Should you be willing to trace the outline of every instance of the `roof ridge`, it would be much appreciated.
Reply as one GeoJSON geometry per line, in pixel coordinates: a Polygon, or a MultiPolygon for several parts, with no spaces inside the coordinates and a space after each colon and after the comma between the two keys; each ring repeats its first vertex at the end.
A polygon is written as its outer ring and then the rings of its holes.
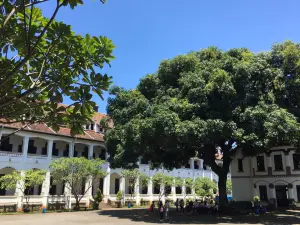
{"type": "Polygon", "coordinates": [[[45,123],[43,122],[44,125],[51,131],[56,134],[58,132],[56,132],[50,127],[45,123]]]}
{"type": "Polygon", "coordinates": [[[93,139],[96,139],[94,138],[86,132],[84,130],[85,135],[86,134],[93,139]]]}

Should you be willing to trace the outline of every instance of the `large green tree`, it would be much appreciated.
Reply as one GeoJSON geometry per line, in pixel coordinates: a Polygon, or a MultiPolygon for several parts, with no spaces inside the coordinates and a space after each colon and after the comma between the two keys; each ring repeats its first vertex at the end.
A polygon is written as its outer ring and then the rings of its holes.
{"type": "MultiPolygon", "coordinates": [[[[82,124],[86,124],[94,112],[95,102],[92,101],[92,91],[102,97],[103,91],[108,89],[111,82],[111,76],[97,72],[113,59],[112,52],[114,46],[111,40],[103,36],[78,35],[73,32],[70,26],[55,20],[56,15],[64,7],[74,8],[83,3],[83,0],[52,0],[56,4],[50,18],[46,18],[39,7],[48,0],[18,0],[14,1],[2,0],[0,4],[0,104],[1,111],[0,116],[1,122],[9,123],[21,121],[24,125],[37,122],[45,122],[55,130],[59,129],[59,124],[67,124],[71,129],[72,134],[83,132],[82,124]],[[59,105],[66,98],[71,99],[72,103],[67,108],[59,105]],[[10,121],[5,121],[8,117],[10,121]]],[[[100,0],[103,4],[105,0],[100,0]]]]}
{"type": "Polygon", "coordinates": [[[140,156],[151,161],[152,167],[176,168],[181,167],[192,157],[198,156],[219,176],[218,185],[221,207],[227,202],[226,187],[227,176],[232,158],[237,149],[241,149],[245,155],[254,155],[260,152],[268,151],[271,147],[285,145],[292,145],[298,148],[300,131],[299,119],[300,61],[300,46],[289,41],[282,44],[274,45],[271,51],[256,54],[244,48],[230,50],[225,52],[213,47],[162,61],[156,73],[147,75],[141,80],[136,89],[127,90],[117,87],[111,89],[112,96],[108,102],[108,113],[114,124],[114,128],[107,131],[105,138],[112,166],[134,166],[140,156]],[[222,163],[216,163],[216,153],[222,154],[222,163]]]}

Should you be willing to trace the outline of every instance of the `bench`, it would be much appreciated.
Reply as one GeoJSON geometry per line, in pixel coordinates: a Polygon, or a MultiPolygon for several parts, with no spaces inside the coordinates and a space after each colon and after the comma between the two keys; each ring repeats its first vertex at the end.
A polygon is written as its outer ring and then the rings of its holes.
{"type": "Polygon", "coordinates": [[[86,211],[88,207],[86,206],[81,206],[79,207],[80,211],[81,209],[85,209],[83,210],[86,211]]]}
{"type": "Polygon", "coordinates": [[[3,210],[4,213],[9,212],[16,212],[17,210],[17,204],[0,204],[0,208],[0,212],[2,211],[1,209],[3,209],[3,210]]]}

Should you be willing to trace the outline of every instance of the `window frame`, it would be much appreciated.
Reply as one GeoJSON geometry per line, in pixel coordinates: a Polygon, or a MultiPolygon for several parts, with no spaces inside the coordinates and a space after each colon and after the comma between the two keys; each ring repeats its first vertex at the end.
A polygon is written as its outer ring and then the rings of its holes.
{"type": "Polygon", "coordinates": [[[243,159],[241,158],[239,159],[238,160],[238,172],[244,172],[243,163],[243,159]]]}
{"type": "Polygon", "coordinates": [[[266,171],[265,162],[265,157],[263,155],[259,155],[257,156],[256,157],[257,171],[260,172],[264,172],[266,171]],[[262,164],[263,166],[261,167],[261,164],[258,162],[262,162],[264,164],[262,164]],[[261,161],[257,159],[262,159],[261,161]]]}
{"type": "Polygon", "coordinates": [[[284,171],[283,159],[281,154],[275,154],[274,156],[273,154],[274,164],[274,171],[284,171]],[[279,168],[277,168],[276,160],[275,159],[276,157],[280,157],[281,159],[279,166],[280,165],[282,166],[279,168]]]}
{"type": "Polygon", "coordinates": [[[294,153],[293,156],[293,162],[294,170],[300,170],[300,154],[298,153],[294,153]],[[295,162],[295,156],[298,156],[299,158],[298,167],[296,167],[295,162]]]}

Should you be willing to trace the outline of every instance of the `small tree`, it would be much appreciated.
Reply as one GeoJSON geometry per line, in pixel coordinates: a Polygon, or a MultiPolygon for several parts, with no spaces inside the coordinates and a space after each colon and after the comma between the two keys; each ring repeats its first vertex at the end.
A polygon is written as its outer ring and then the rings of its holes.
{"type": "Polygon", "coordinates": [[[227,180],[226,184],[227,194],[231,194],[232,192],[232,184],[231,180],[227,180]]]}
{"type": "Polygon", "coordinates": [[[154,175],[152,177],[153,184],[158,185],[160,186],[159,199],[160,201],[163,196],[167,197],[166,196],[167,191],[174,183],[174,179],[173,177],[160,172],[161,173],[157,173],[154,175]]]}
{"type": "Polygon", "coordinates": [[[103,198],[103,195],[100,189],[98,188],[95,196],[94,197],[94,201],[93,208],[95,209],[99,209],[99,205],[101,202],[103,198]]]}
{"type": "Polygon", "coordinates": [[[102,177],[106,175],[100,168],[103,163],[103,161],[96,159],[89,160],[83,157],[79,158],[61,158],[53,161],[50,165],[51,173],[53,177],[53,181],[55,184],[60,183],[64,183],[74,197],[76,201],[75,210],[79,210],[79,206],[80,202],[83,197],[89,190],[92,186],[93,181],[102,177]],[[90,179],[83,193],[82,194],[81,185],[86,179],[90,179]]]}
{"type": "MultiPolygon", "coordinates": [[[[182,186],[180,187],[184,186],[185,188],[186,191],[187,189],[187,188],[191,189],[191,190],[195,188],[195,183],[193,179],[191,178],[181,179],[183,178],[177,177],[175,179],[175,187],[182,186]]],[[[185,199],[186,198],[188,194],[187,191],[183,192],[182,191],[183,199],[185,199]]]]}
{"type": "Polygon", "coordinates": [[[216,193],[217,189],[217,184],[209,179],[210,178],[199,178],[195,179],[195,192],[198,196],[207,197],[212,197],[215,191],[216,193]]]}
{"type": "Polygon", "coordinates": [[[20,171],[13,171],[12,173],[4,175],[0,179],[1,188],[8,190],[17,189],[22,192],[25,198],[26,205],[23,209],[29,210],[30,191],[28,191],[36,186],[42,185],[43,181],[44,183],[46,171],[42,170],[38,170],[30,169],[23,174],[22,175],[20,171]]]}
{"type": "Polygon", "coordinates": [[[123,169],[121,173],[124,178],[128,179],[129,182],[127,183],[130,185],[128,185],[131,197],[132,200],[136,195],[139,190],[137,190],[136,185],[137,181],[138,182],[143,186],[147,185],[148,181],[148,177],[143,173],[138,170],[140,169],[133,169],[129,170],[127,169],[123,169]]]}

